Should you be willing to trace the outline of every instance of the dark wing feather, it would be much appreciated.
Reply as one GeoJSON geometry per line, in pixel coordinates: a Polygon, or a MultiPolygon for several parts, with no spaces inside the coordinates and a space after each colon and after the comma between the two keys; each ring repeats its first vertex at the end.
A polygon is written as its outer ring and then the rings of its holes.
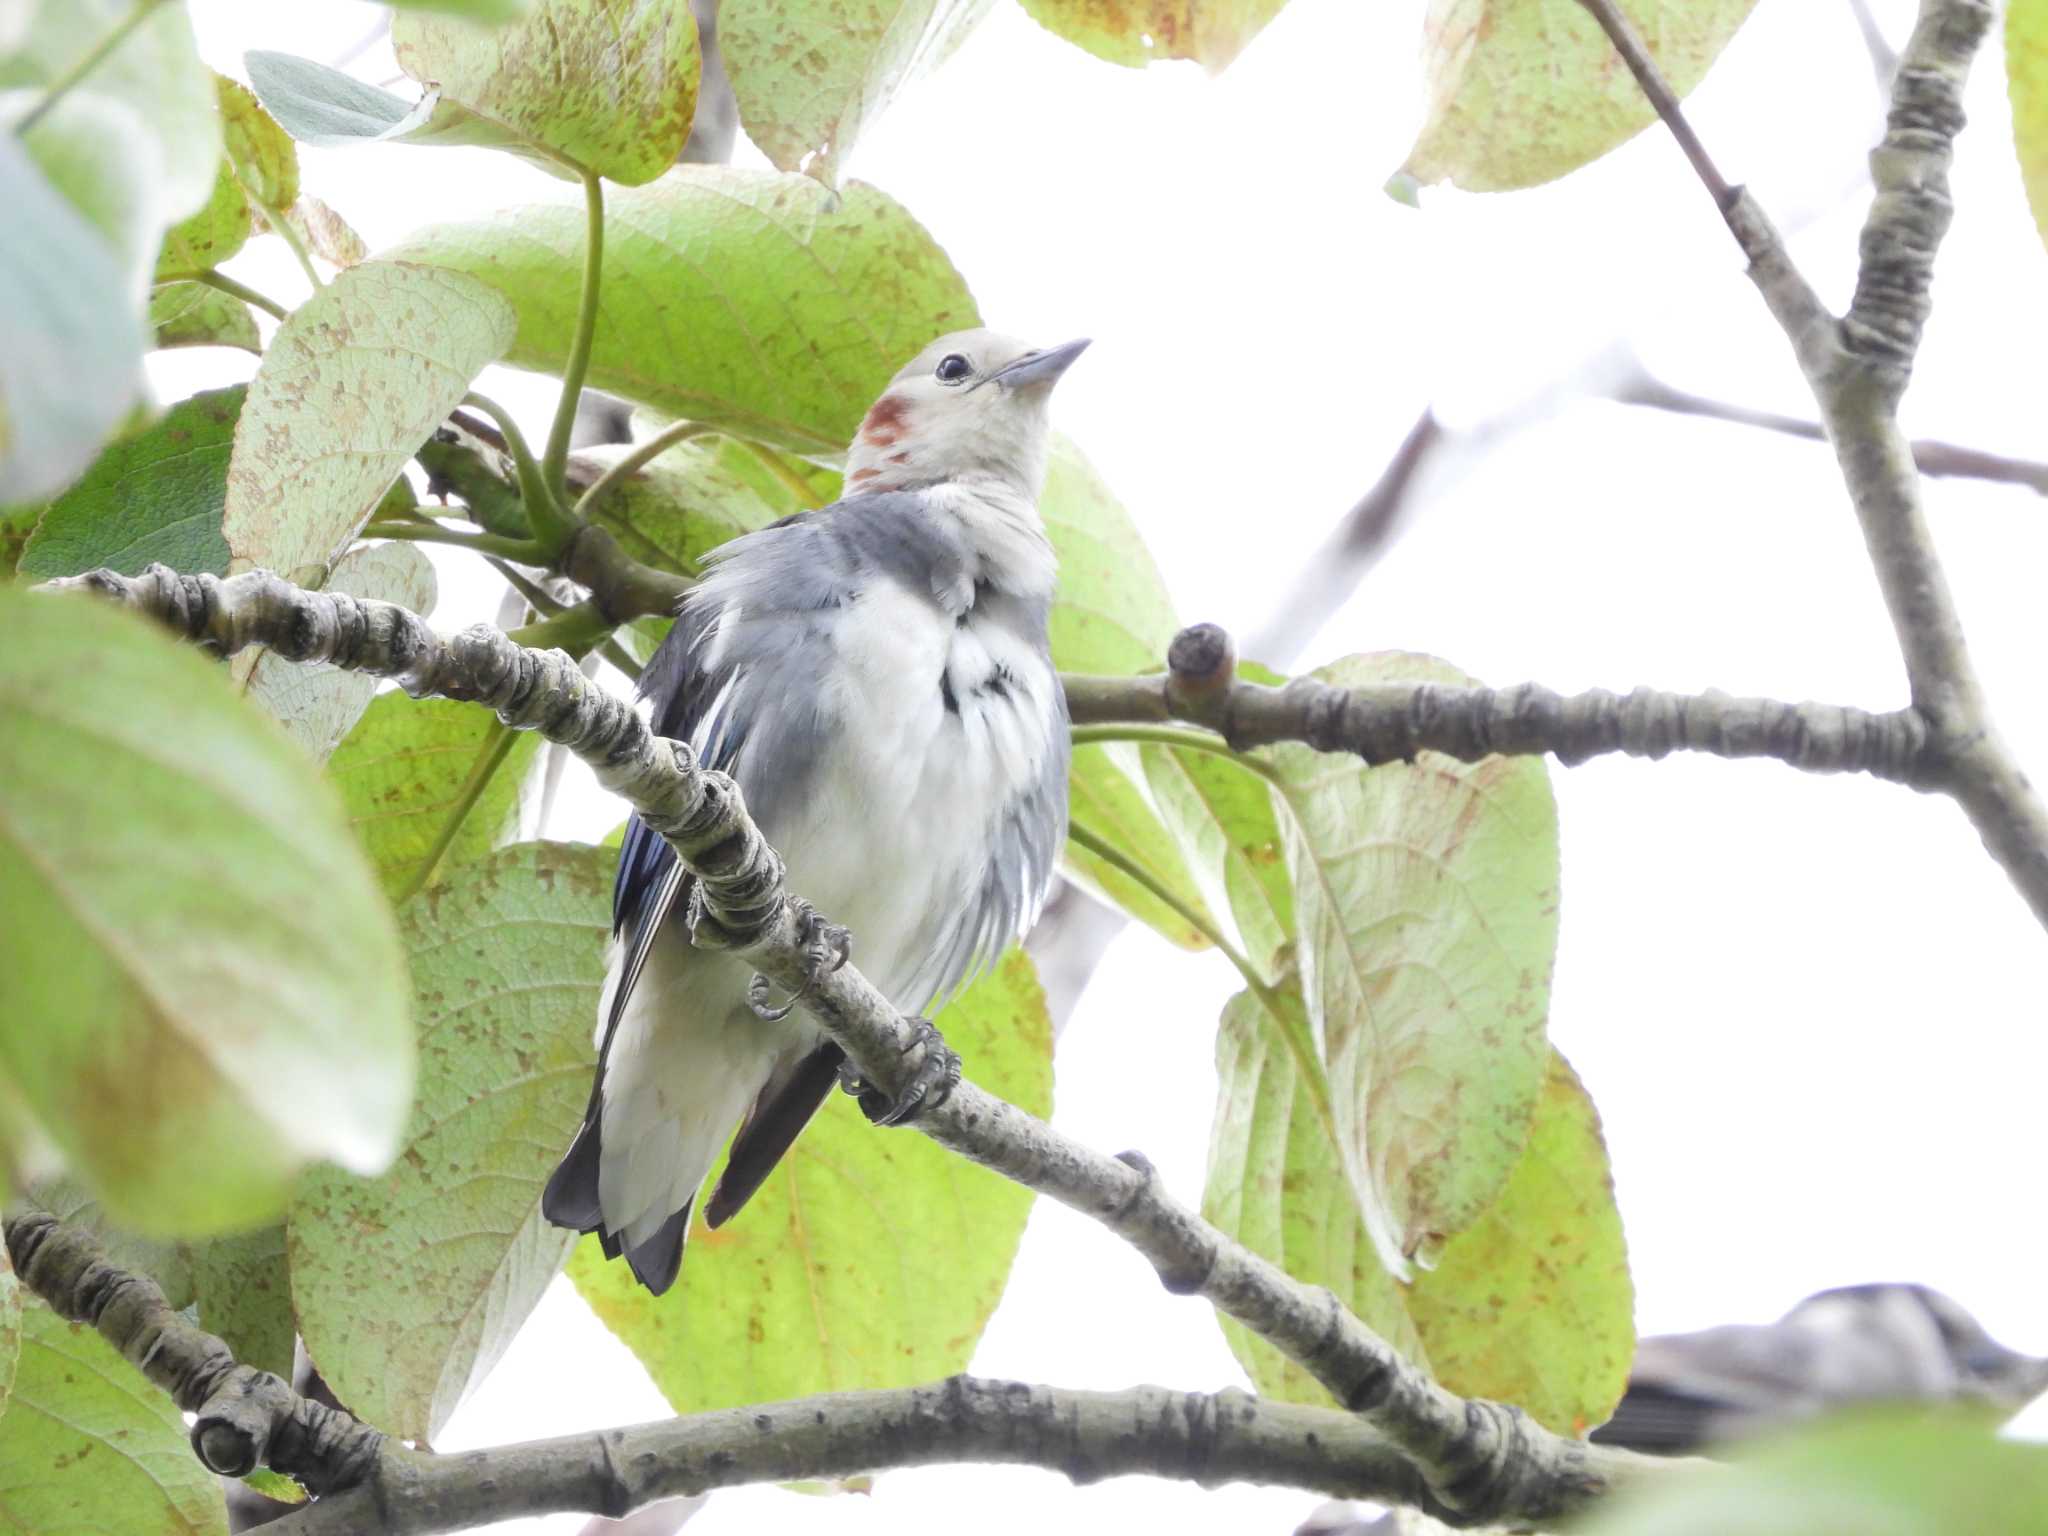
{"type": "Polygon", "coordinates": [[[705,1210],[706,1225],[716,1228],[739,1211],[767,1177],[831,1092],[846,1054],[836,1043],[829,1041],[801,1059],[788,1077],[769,1083],[734,1137],[726,1167],[705,1210]]]}

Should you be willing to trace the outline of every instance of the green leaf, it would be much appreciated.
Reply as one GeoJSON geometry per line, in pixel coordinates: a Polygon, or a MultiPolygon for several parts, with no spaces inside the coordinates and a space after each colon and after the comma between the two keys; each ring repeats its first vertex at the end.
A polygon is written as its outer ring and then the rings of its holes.
{"type": "MultiPolygon", "coordinates": [[[[326,760],[364,714],[377,690],[376,677],[324,664],[293,663],[266,649],[258,656],[248,677],[248,694],[276,719],[318,761],[326,760]]],[[[395,542],[351,548],[337,561],[321,589],[397,604],[424,618],[431,614],[437,599],[437,582],[431,561],[416,544],[395,542]]]]}
{"type": "MultiPolygon", "coordinates": [[[[148,137],[157,147],[162,166],[156,183],[167,223],[200,208],[208,198],[221,152],[221,135],[211,75],[200,59],[185,6],[160,5],[91,71],[64,101],[91,96],[127,105],[145,116],[148,137]]],[[[133,0],[27,0],[27,25],[16,46],[0,58],[0,90],[18,87],[44,88],[63,77],[133,9],[133,0]]]]}
{"type": "Polygon", "coordinates": [[[254,49],[244,55],[245,68],[262,105],[296,141],[317,147],[344,148],[390,140],[430,144],[504,144],[503,131],[452,105],[443,106],[435,90],[414,104],[326,65],[292,55],[254,49]]]}
{"type": "Polygon", "coordinates": [[[247,199],[229,160],[222,158],[208,203],[166,232],[154,266],[157,278],[206,272],[220,265],[243,248],[252,232],[253,226],[247,199]]]}
{"type": "Polygon", "coordinates": [[[238,569],[257,566],[287,573],[309,564],[331,564],[350,542],[406,462],[462,399],[475,375],[509,345],[515,319],[491,288],[459,274],[404,263],[377,261],[341,271],[280,325],[248,391],[230,464],[223,530],[238,569]]]}
{"type": "Polygon", "coordinates": [[[182,572],[226,574],[229,549],[220,529],[229,458],[246,387],[239,385],[191,396],[136,432],[113,442],[79,481],[50,504],[21,555],[21,573],[38,578],[77,574],[104,566],[134,576],[155,560],[182,572]]]}
{"type": "MultiPolygon", "coordinates": [[[[1404,1279],[1411,1257],[1428,1266],[1441,1240],[1470,1226],[1495,1199],[1521,1155],[1545,1069],[1545,1017],[1557,930],[1558,851],[1555,807],[1541,759],[1491,757],[1471,766],[1426,752],[1414,763],[1364,768],[1352,757],[1285,743],[1272,749],[1301,939],[1299,950],[1310,1017],[1331,1073],[1332,1097],[1346,1166],[1385,1265],[1404,1279]]],[[[1434,658],[1386,654],[1345,659],[1312,675],[1336,686],[1426,682],[1467,685],[1464,675],[1434,658]]]]}
{"type": "Polygon", "coordinates": [[[0,1242],[0,1418],[4,1418],[16,1374],[21,1342],[23,1305],[21,1288],[12,1266],[11,1256],[4,1242],[0,1242]]]}
{"type": "Polygon", "coordinates": [[[604,977],[615,855],[575,844],[527,843],[502,850],[407,904],[400,918],[413,963],[421,1058],[419,1095],[400,1160],[381,1178],[309,1175],[293,1201],[289,1232],[292,1288],[308,1351],[337,1394],[358,1415],[400,1437],[430,1439],[493,1366],[567,1256],[574,1237],[549,1225],[539,1211],[542,1189],[583,1118],[594,1064],[591,1036],[604,977]]]}
{"type": "Polygon", "coordinates": [[[296,1166],[321,1155],[363,1171],[381,1167],[395,1149],[411,1089],[412,1053],[402,957],[391,915],[345,825],[336,799],[295,749],[234,694],[220,669],[128,612],[90,600],[0,591],[0,906],[0,973],[8,976],[9,1006],[0,1016],[0,1067],[48,1136],[117,1221],[140,1232],[195,1234],[249,1225],[277,1214],[296,1166]]]}
{"type": "MultiPolygon", "coordinates": [[[[399,692],[375,696],[353,729],[329,757],[328,771],[387,894],[402,891],[414,878],[461,791],[496,720],[477,705],[446,699],[413,700],[399,692]]],[[[448,853],[448,868],[487,854],[516,817],[520,781],[539,745],[539,735],[524,731],[466,819],[448,853]]]]}
{"type": "MultiPolygon", "coordinates": [[[[17,569],[20,553],[33,533],[45,507],[43,503],[32,502],[9,507],[0,507],[0,578],[11,578],[17,569]]],[[[0,411],[0,427],[4,427],[4,411],[0,411]]]]}
{"type": "Polygon", "coordinates": [[[1025,11],[1042,26],[1100,58],[1123,66],[1139,67],[1163,59],[1195,60],[1212,74],[1224,70],[1280,10],[1287,0],[1121,0],[1105,5],[1099,0],[1022,0],[1025,11]]]}
{"type": "Polygon", "coordinates": [[[1700,1463],[1694,1471],[1646,1480],[1639,1488],[1602,1505],[1598,1515],[1578,1527],[1591,1536],[1880,1536],[1955,1536],[1959,1533],[1996,1532],[2001,1536],[2048,1536],[2048,1447],[2002,1439],[1964,1415],[1948,1418],[1898,1412],[1849,1417],[1773,1441],[1730,1466],[1700,1463]]]}
{"type": "Polygon", "coordinates": [[[1278,821],[1267,784],[1256,772],[1211,752],[1145,745],[1139,753],[1151,799],[1182,850],[1192,878],[1210,912],[1231,914],[1243,952],[1264,980],[1276,980],[1284,952],[1294,937],[1293,895],[1278,821]]]}
{"type": "MultiPolygon", "coordinates": [[[[148,122],[135,107],[99,94],[84,92],[65,96],[20,139],[49,181],[105,238],[121,263],[124,276],[109,301],[134,304],[171,218],[164,193],[162,147],[151,138],[148,122]]],[[[0,94],[0,121],[17,120],[34,93],[16,91],[0,94]]]]}
{"type": "MultiPolygon", "coordinates": [[[[838,454],[897,369],[936,335],[980,323],[965,284],[924,229],[886,195],[856,181],[836,194],[805,177],[684,164],[652,185],[609,197],[603,288],[589,383],[661,411],[803,453],[838,454]]],[[[426,229],[399,248],[399,258],[472,273],[498,288],[518,311],[518,335],[505,359],[518,366],[557,372],[567,355],[575,317],[585,229],[580,207],[520,208],[485,221],[426,229]]]]}
{"type": "Polygon", "coordinates": [[[2048,240],[2048,0],[2010,0],[2005,17],[2005,54],[2015,147],[2030,207],[2044,240],[2048,240]]]}
{"type": "Polygon", "coordinates": [[[989,11],[989,0],[727,0],[718,13],[718,40],[745,133],[781,171],[805,171],[829,185],[861,134],[903,89],[944,62],[989,11]]]}
{"type": "Polygon", "coordinates": [[[249,1232],[217,1237],[191,1245],[191,1260],[200,1326],[224,1339],[239,1362],[292,1381],[295,1358],[296,1323],[293,1316],[283,1223],[274,1223],[249,1232]]]}
{"type": "Polygon", "coordinates": [[[395,10],[427,11],[465,17],[482,22],[501,22],[515,20],[527,13],[534,0],[389,0],[395,10]]]}
{"type": "MultiPolygon", "coordinates": [[[[1429,91],[1425,122],[1402,170],[1422,185],[1448,180],[1467,191],[1513,190],[1551,181],[1608,153],[1656,121],[1656,114],[1597,22],[1578,0],[1432,0],[1424,24],[1424,67],[1429,91]]],[[[1751,11],[1756,0],[1696,0],[1677,6],[1658,0],[1619,0],[1669,84],[1681,98],[1694,88],[1751,11]]]]}
{"type": "Polygon", "coordinates": [[[23,1311],[20,1354],[0,1448],[0,1529],[12,1536],[101,1536],[110,1532],[147,1532],[154,1536],[226,1536],[229,1527],[219,1483],[192,1454],[182,1416],[170,1398],[128,1363],[88,1325],[66,1322],[38,1301],[23,1311]]]}
{"type": "MultiPolygon", "coordinates": [[[[1308,1033],[1307,1011],[1297,982],[1290,974],[1266,999],[1242,991],[1225,1004],[1216,1044],[1219,1088],[1202,1209],[1205,1219],[1304,1283],[1326,1286],[1359,1318],[1413,1362],[1427,1366],[1427,1357],[1398,1287],[1377,1258],[1332,1134],[1321,1065],[1299,1045],[1308,1033]]],[[[1218,1312],[1225,1339],[1261,1394],[1291,1402],[1328,1406],[1331,1396],[1307,1370],[1242,1326],[1218,1312]]]]}
{"type": "Polygon", "coordinates": [[[399,66],[414,79],[440,89],[444,101],[456,103],[554,157],[627,186],[652,181],[675,163],[694,117],[700,63],[695,21],[689,0],[537,0],[528,18],[502,28],[413,12],[393,21],[392,42],[399,66]]]}
{"type": "Polygon", "coordinates": [[[153,330],[153,346],[159,350],[199,345],[237,347],[260,356],[261,350],[259,330],[246,304],[231,295],[197,282],[178,282],[156,287],[151,294],[147,319],[153,330]]]}
{"type": "Polygon", "coordinates": [[[191,1304],[195,1297],[191,1249],[187,1244],[138,1235],[115,1224],[83,1185],[69,1177],[57,1176],[36,1181],[24,1191],[27,1202],[66,1223],[84,1228],[95,1235],[111,1262],[120,1268],[145,1274],[161,1287],[170,1306],[181,1309],[191,1304]]]}
{"type": "MultiPolygon", "coordinates": [[[[622,1262],[605,1262],[594,1238],[577,1245],[569,1274],[601,1319],[633,1350],[678,1413],[778,1400],[822,1391],[909,1385],[963,1369],[1003,1289],[1030,1206],[1032,1193],[919,1137],[878,1133],[845,1095],[834,1095],[741,1214],[719,1230],[692,1228],[677,1291],[657,1300],[636,1285],[622,1262]]],[[[1038,1116],[1051,1111],[1051,1035],[1043,998],[1028,958],[1015,949],[936,1020],[978,1084],[1038,1116]]]]}
{"type": "MultiPolygon", "coordinates": [[[[642,561],[683,575],[696,575],[702,555],[745,533],[765,526],[792,511],[786,487],[779,502],[766,501],[759,490],[724,467],[721,442],[693,439],[666,451],[644,469],[610,491],[591,513],[592,520],[610,530],[629,554],[642,561]]],[[[577,454],[579,464],[598,472],[634,451],[632,445],[611,445],[577,454]]]]}
{"type": "Polygon", "coordinates": [[[263,108],[254,92],[233,79],[216,75],[215,80],[226,157],[232,173],[252,203],[275,210],[292,208],[299,195],[299,168],[296,149],[289,135],[263,108]]]}
{"type": "Polygon", "coordinates": [[[1417,1276],[1406,1301],[1440,1382],[1461,1395],[1515,1403],[1559,1434],[1578,1435],[1609,1419],[1626,1386],[1634,1351],[1633,1294],[1623,1233],[1597,1113],[1569,1064],[1553,1049],[1525,1151],[1500,1196],[1476,1223],[1448,1241],[1435,1268],[1417,1276]]]}
{"type": "Polygon", "coordinates": [[[117,249],[51,185],[15,134],[0,130],[0,208],[6,208],[11,237],[0,243],[0,505],[41,499],[61,489],[92,457],[138,396],[146,334],[139,302],[121,302],[133,284],[117,249]]]}
{"type": "Polygon", "coordinates": [[[1189,921],[1172,904],[1153,893],[1153,884],[1166,890],[1211,926],[1216,922],[1195,883],[1178,843],[1160,820],[1142,786],[1144,771],[1137,749],[1125,743],[1080,745],[1074,749],[1068,781],[1071,821],[1106,840],[1149,876],[1150,886],[1070,838],[1062,856],[1062,873],[1180,947],[1196,951],[1209,945],[1202,926],[1189,921]]]}

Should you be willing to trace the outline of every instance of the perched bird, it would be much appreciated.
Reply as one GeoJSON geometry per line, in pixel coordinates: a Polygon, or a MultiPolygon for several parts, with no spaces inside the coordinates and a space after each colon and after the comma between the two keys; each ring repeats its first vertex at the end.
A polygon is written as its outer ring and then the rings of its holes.
{"type": "MultiPolygon", "coordinates": [[[[902,1012],[920,1017],[998,955],[1039,913],[1065,833],[1069,731],[1046,632],[1056,561],[1037,510],[1049,452],[1048,393],[1088,342],[1038,351],[984,329],[942,336],[906,365],[867,413],[848,452],[843,500],[737,539],[712,554],[641,680],[655,731],[690,743],[705,765],[733,775],[758,826],[784,859],[789,889],[857,926],[861,969],[902,1012]]],[[[614,942],[598,1019],[598,1070],[583,1127],[544,1192],[543,1213],[557,1225],[592,1233],[656,1295],[676,1280],[692,1206],[722,1143],[743,1116],[726,1169],[703,1212],[708,1226],[722,1225],[756,1191],[838,1081],[859,1092],[841,1050],[800,1014],[760,1006],[743,961],[690,944],[690,880],[665,843],[634,818],[627,829],[614,894],[614,942]]],[[[869,1088],[861,1105],[877,1121],[903,1120],[958,1079],[959,1061],[921,1020],[926,1050],[916,1083],[894,1104],[869,1088]]],[[[845,934],[811,918],[816,964],[843,959],[845,934]]]]}
{"type": "Polygon", "coordinates": [[[1918,1284],[1890,1283],[1841,1287],[1809,1296],[1773,1325],[1727,1325],[1693,1333],[1646,1338],[1641,1342],[1625,1396],[1610,1421],[1591,1433],[1595,1441],[1653,1453],[1679,1454],[1707,1449],[1853,1405],[1879,1402],[1972,1405],[2007,1418],[2048,1388],[2048,1361],[2018,1353],[1994,1341],[1970,1313],[1944,1294],[1918,1284]]]}

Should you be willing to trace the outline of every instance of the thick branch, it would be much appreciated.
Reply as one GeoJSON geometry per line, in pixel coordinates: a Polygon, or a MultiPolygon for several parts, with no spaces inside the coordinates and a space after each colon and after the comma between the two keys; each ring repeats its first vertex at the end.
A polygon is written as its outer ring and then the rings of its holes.
{"type": "Polygon", "coordinates": [[[1676,750],[1733,758],[1767,757],[1813,772],[1861,772],[1926,789],[1938,783],[1940,765],[1928,755],[1926,726],[1912,710],[1877,714],[1846,706],[1636,690],[1623,696],[1600,689],[1566,697],[1534,683],[1502,689],[1399,683],[1345,689],[1304,677],[1277,688],[1227,678],[1217,686],[1209,654],[1227,643],[1215,626],[1199,625],[1176,637],[1168,673],[1136,677],[1068,677],[1064,680],[1073,723],[1186,721],[1216,730],[1236,750],[1286,741],[1355,754],[1372,764],[1407,760],[1426,749],[1469,762],[1491,755],[1553,754],[1567,765],[1612,752],[1658,760],[1676,750]]]}
{"type": "MultiPolygon", "coordinates": [[[[740,951],[775,983],[804,995],[804,1007],[848,1052],[863,1076],[893,1095],[917,1065],[910,1026],[852,965],[811,981],[803,926],[783,887],[781,863],[744,811],[737,787],[723,775],[702,770],[686,745],[653,736],[635,711],[593,686],[565,654],[529,652],[481,624],[445,641],[404,609],[339,593],[308,593],[268,573],[184,576],[155,565],[135,579],[104,571],[47,585],[86,588],[121,601],[224,653],[264,643],[289,660],[324,662],[394,678],[415,697],[434,695],[487,703],[508,726],[537,730],[583,757],[605,787],[627,799],[699,878],[705,901],[693,933],[697,944],[740,951]]],[[[1321,1288],[1309,1288],[1235,1242],[1169,1197],[1142,1156],[1112,1158],[1092,1151],[968,1081],[915,1122],[942,1145],[1091,1216],[1140,1249],[1175,1294],[1199,1294],[1297,1361],[1410,1460],[1439,1502],[1466,1520],[1552,1520],[1599,1499],[1625,1467],[1581,1441],[1552,1434],[1510,1406],[1457,1398],[1410,1364],[1321,1288]]]]}
{"type": "Polygon", "coordinates": [[[301,1397],[277,1376],[236,1363],[227,1345],[171,1309],[155,1281],[111,1266],[91,1232],[62,1224],[46,1212],[26,1211],[6,1218],[4,1236],[20,1280],[64,1318],[89,1324],[184,1410],[196,1415],[190,1439],[198,1459],[218,1476],[241,1477],[263,1464],[294,1477],[317,1494],[362,1482],[385,1448],[385,1436],[341,1412],[301,1397]]]}
{"type": "Polygon", "coordinates": [[[875,1470],[964,1462],[1042,1465],[1084,1484],[1117,1475],[1147,1474],[1212,1486],[1237,1481],[1295,1486],[1407,1505],[1458,1518],[1435,1502],[1405,1459],[1351,1414],[1265,1402],[1233,1389],[1214,1395],[1141,1387],[1115,1392],[1084,1392],[959,1376],[917,1388],[842,1393],[469,1453],[435,1456],[389,1452],[374,1480],[348,1494],[320,1501],[271,1526],[278,1536],[316,1536],[374,1530],[382,1536],[425,1536],[546,1512],[577,1511],[616,1517],[660,1499],[753,1482],[844,1477],[875,1470]]]}

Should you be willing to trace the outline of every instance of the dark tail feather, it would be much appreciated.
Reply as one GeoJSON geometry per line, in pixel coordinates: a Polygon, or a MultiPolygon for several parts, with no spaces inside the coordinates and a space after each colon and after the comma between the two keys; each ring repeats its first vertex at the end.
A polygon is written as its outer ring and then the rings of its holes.
{"type": "Polygon", "coordinates": [[[694,1198],[666,1220],[653,1237],[626,1252],[627,1261],[636,1279],[654,1295],[659,1296],[672,1286],[678,1274],[694,1198]]]}
{"type": "Polygon", "coordinates": [[[727,1165],[705,1211],[706,1225],[716,1228],[733,1216],[758,1189],[830,1093],[846,1055],[837,1044],[828,1042],[802,1059],[787,1080],[764,1091],[733,1140],[727,1165]]]}
{"type": "Polygon", "coordinates": [[[550,1223],[579,1232],[591,1232],[603,1226],[598,1192],[601,1154],[599,1114],[589,1114],[572,1144],[545,1187],[541,1204],[542,1213],[550,1223]]]}

